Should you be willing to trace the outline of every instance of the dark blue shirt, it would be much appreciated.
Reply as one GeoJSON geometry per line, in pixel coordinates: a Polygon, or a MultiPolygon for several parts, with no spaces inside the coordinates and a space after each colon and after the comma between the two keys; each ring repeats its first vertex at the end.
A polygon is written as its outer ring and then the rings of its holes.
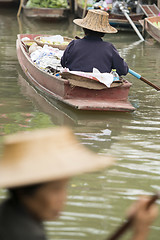
{"type": "Polygon", "coordinates": [[[74,71],[92,72],[94,67],[98,69],[101,73],[107,72],[110,73],[112,69],[116,69],[117,73],[121,76],[122,75],[126,75],[128,72],[128,66],[124,60],[120,56],[116,48],[112,44],[108,42],[104,42],[101,38],[92,36],[86,36],[82,39],[74,40],[70,42],[70,43],[67,47],[61,60],[61,63],[63,67],[69,68],[69,70],[74,71]]]}
{"type": "Polygon", "coordinates": [[[46,239],[42,223],[33,218],[25,208],[24,206],[23,206],[15,200],[9,199],[10,200],[6,200],[1,204],[0,205],[0,240],[46,240],[46,239]]]}

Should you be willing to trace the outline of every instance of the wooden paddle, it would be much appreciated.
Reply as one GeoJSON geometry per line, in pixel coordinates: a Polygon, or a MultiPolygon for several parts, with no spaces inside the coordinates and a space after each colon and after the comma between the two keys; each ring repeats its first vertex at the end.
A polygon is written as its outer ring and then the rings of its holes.
{"type": "MultiPolygon", "coordinates": [[[[125,231],[129,229],[129,226],[130,228],[134,220],[134,216],[133,216],[129,218],[128,218],[126,222],[121,226],[119,227],[115,233],[108,238],[106,239],[109,240],[117,240],[125,231]]],[[[158,193],[152,196],[146,207],[148,209],[156,200],[160,199],[160,192],[158,192],[158,193]]]]}
{"type": "Polygon", "coordinates": [[[129,73],[136,77],[137,78],[141,80],[147,84],[153,87],[154,88],[158,91],[160,91],[160,87],[152,83],[146,79],[141,76],[141,75],[130,69],[129,68],[129,73]]]}
{"type": "Polygon", "coordinates": [[[20,0],[20,3],[19,8],[17,13],[17,17],[19,17],[21,12],[23,1],[24,0],[20,0]]]}
{"type": "Polygon", "coordinates": [[[143,42],[144,40],[144,38],[143,37],[134,23],[130,17],[127,12],[129,11],[127,10],[126,10],[122,4],[121,2],[119,5],[120,10],[122,11],[124,15],[127,19],[133,28],[136,33],[143,42]]]}

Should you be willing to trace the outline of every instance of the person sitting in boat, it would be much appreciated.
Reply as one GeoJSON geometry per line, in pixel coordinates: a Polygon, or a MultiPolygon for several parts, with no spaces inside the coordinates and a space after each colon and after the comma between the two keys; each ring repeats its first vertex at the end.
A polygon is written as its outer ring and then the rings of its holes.
{"type": "Polygon", "coordinates": [[[120,56],[117,50],[112,43],[106,42],[101,39],[107,33],[115,33],[118,31],[109,24],[108,15],[107,11],[97,10],[89,10],[85,18],[81,19],[74,19],[73,22],[83,28],[85,34],[84,38],[71,41],[67,47],[61,59],[61,63],[62,67],[67,68],[71,71],[93,72],[93,68],[97,68],[101,73],[105,72],[110,73],[112,69],[116,69],[118,75],[126,75],[129,69],[127,63],[120,56]]]}
{"type": "MultiPolygon", "coordinates": [[[[41,222],[45,221],[56,220],[63,208],[66,198],[66,190],[69,179],[74,176],[82,173],[96,171],[109,166],[113,163],[112,157],[104,157],[94,154],[78,143],[73,133],[69,128],[63,127],[59,128],[35,130],[31,132],[19,133],[6,137],[3,156],[0,162],[0,187],[8,189],[10,196],[0,204],[0,240],[46,240],[46,236],[41,222]]],[[[146,210],[147,201],[140,200],[136,206],[132,206],[132,214],[134,214],[133,231],[134,236],[132,240],[145,239],[148,233],[149,226],[157,214],[157,210],[155,205],[146,210]]]]}

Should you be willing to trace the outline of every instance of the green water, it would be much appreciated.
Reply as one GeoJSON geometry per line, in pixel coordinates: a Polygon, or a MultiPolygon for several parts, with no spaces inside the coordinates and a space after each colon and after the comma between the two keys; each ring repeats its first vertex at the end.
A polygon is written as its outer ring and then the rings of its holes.
{"type": "MultiPolygon", "coordinates": [[[[74,178],[69,185],[68,200],[64,211],[59,221],[55,222],[47,222],[45,225],[50,239],[61,239],[65,240],[74,239],[80,240],[81,239],[89,240],[104,239],[123,221],[127,207],[140,195],[150,195],[160,189],[159,181],[160,179],[160,147],[159,143],[160,133],[160,93],[155,90],[144,83],[128,75],[127,79],[133,83],[129,96],[129,99],[136,108],[135,113],[92,113],[88,114],[84,113],[78,113],[55,101],[51,104],[36,92],[27,82],[25,77],[20,68],[16,54],[16,38],[18,33],[33,33],[60,34],[71,37],[82,34],[80,29],[72,24],[72,18],[66,21],[58,23],[52,22],[44,22],[27,20],[22,14],[19,23],[16,18],[17,9],[4,9],[0,8],[0,121],[0,152],[2,152],[2,140],[4,135],[24,130],[26,131],[37,128],[44,128],[54,126],[67,125],[71,127],[80,141],[87,147],[99,154],[115,156],[116,162],[114,166],[108,170],[104,171],[85,175],[74,178]]],[[[160,44],[151,41],[149,43],[137,43],[138,37],[133,33],[119,33],[116,35],[108,35],[104,38],[113,43],[127,62],[131,69],[136,71],[149,80],[160,86],[160,44]]],[[[149,239],[155,240],[159,239],[158,235],[160,230],[160,216],[151,228],[149,239]]],[[[5,190],[0,193],[1,198],[5,198],[5,190]]]]}

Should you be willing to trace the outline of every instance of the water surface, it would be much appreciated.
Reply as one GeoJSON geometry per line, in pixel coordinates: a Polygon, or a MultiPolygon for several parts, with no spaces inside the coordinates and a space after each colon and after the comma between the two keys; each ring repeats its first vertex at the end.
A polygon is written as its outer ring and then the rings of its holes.
{"type": "MultiPolygon", "coordinates": [[[[4,135],[24,130],[26,131],[37,128],[44,128],[53,126],[68,125],[73,129],[77,137],[86,147],[99,154],[115,156],[116,162],[114,166],[108,170],[76,177],[69,183],[68,199],[66,207],[59,221],[45,223],[46,229],[48,233],[49,239],[78,240],[82,239],[89,240],[104,239],[123,221],[127,207],[140,195],[150,195],[160,189],[160,148],[159,144],[160,132],[160,96],[158,92],[149,86],[133,77],[128,75],[127,79],[133,83],[129,96],[129,100],[136,107],[136,111],[132,113],[78,113],[63,105],[55,101],[51,104],[41,96],[27,83],[26,78],[22,72],[18,63],[16,53],[16,39],[18,33],[61,34],[65,36],[73,37],[76,35],[82,36],[81,29],[72,24],[72,17],[66,21],[60,22],[61,23],[36,21],[30,20],[21,15],[20,22],[16,18],[17,9],[0,9],[0,124],[0,141],[2,144],[2,139],[4,135]]],[[[127,62],[130,68],[136,71],[149,80],[160,85],[160,45],[151,40],[149,44],[136,42],[139,40],[135,33],[119,33],[115,35],[106,35],[105,40],[113,43],[119,51],[121,55],[127,62]]],[[[160,216],[151,228],[150,239],[157,240],[160,229],[160,216]]],[[[1,191],[1,198],[5,198],[5,191],[1,191]]],[[[1,143],[0,150],[2,153],[2,145],[1,143]]]]}

